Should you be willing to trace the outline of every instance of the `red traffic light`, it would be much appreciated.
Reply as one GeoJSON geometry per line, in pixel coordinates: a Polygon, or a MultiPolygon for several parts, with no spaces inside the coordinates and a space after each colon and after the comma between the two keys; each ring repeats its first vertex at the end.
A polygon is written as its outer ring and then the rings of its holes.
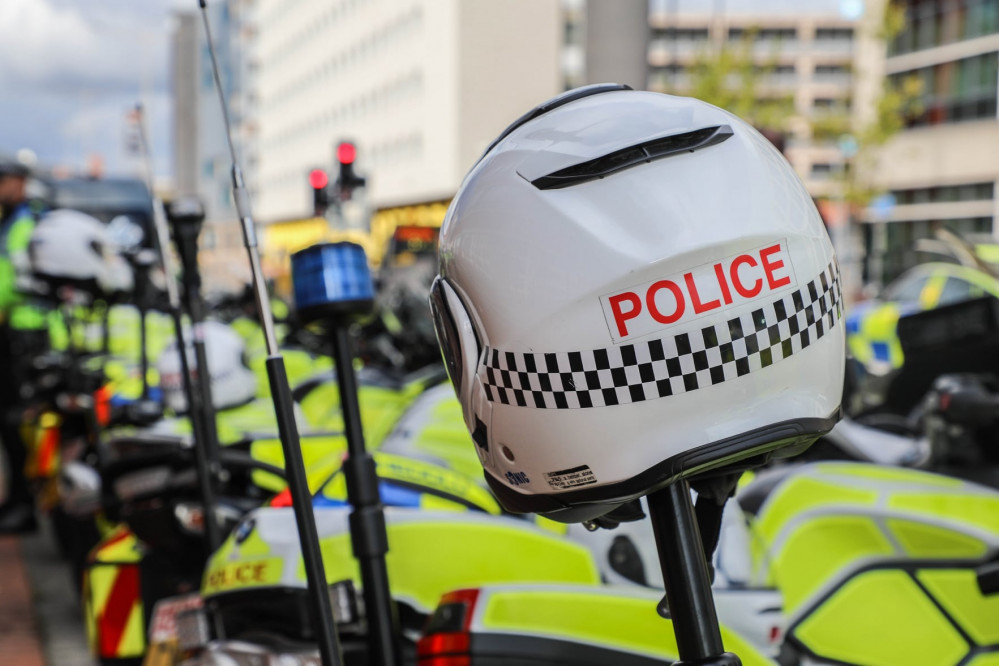
{"type": "Polygon", "coordinates": [[[354,162],[356,155],[356,149],[354,144],[349,142],[341,142],[337,148],[337,158],[340,164],[351,164],[354,162]]]}
{"type": "Polygon", "coordinates": [[[321,169],[313,169],[309,175],[309,183],[313,189],[320,189],[325,188],[328,184],[329,178],[326,172],[321,169]]]}

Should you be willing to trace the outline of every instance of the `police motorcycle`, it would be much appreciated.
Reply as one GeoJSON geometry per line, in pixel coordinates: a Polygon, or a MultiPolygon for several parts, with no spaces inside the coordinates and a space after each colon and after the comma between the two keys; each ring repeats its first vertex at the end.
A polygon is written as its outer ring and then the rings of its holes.
{"type": "MultiPolygon", "coordinates": [[[[273,439],[274,417],[269,404],[256,399],[256,377],[245,361],[243,340],[225,324],[192,318],[199,336],[194,345],[186,344],[183,356],[175,343],[161,354],[157,366],[165,408],[177,415],[144,429],[113,432],[107,443],[108,458],[100,464],[100,507],[111,521],[120,523],[89,554],[83,593],[88,631],[95,656],[105,663],[127,663],[141,660],[146,648],[144,620],[157,600],[196,588],[208,553],[212,526],[226,532],[243,513],[267,499],[273,492],[272,484],[283,484],[283,469],[256,458],[251,450],[262,432],[273,439]],[[192,441],[190,426],[184,424],[189,414],[204,424],[209,418],[214,427],[210,437],[226,446],[216,448],[213,490],[219,501],[204,502],[205,491],[195,442],[201,434],[196,432],[192,441]],[[211,411],[190,394],[183,378],[184,356],[191,368],[203,367],[210,382],[211,411]],[[201,404],[200,414],[189,406],[201,404]],[[224,416],[216,422],[215,409],[224,416]]],[[[337,438],[324,435],[309,450],[327,453],[337,438]]],[[[192,273],[190,264],[184,274],[191,294],[192,273]]]]}
{"type": "Polygon", "coordinates": [[[88,315],[95,310],[108,310],[109,304],[132,290],[132,271],[119,254],[121,242],[98,220],[78,211],[58,209],[43,216],[32,235],[30,249],[37,291],[53,303],[57,324],[52,333],[61,333],[62,340],[54,339],[54,350],[32,360],[37,375],[24,389],[32,405],[24,415],[23,430],[29,452],[27,473],[36,486],[40,507],[50,517],[57,542],[78,575],[80,560],[96,538],[96,527],[90,519],[83,519],[68,509],[64,499],[90,484],[91,478],[80,470],[94,463],[101,429],[128,416],[112,409],[107,372],[106,337],[97,345],[87,331],[88,315]]]}
{"type": "MultiPolygon", "coordinates": [[[[172,480],[186,476],[179,470],[191,464],[190,455],[173,466],[169,492],[151,485],[136,497],[122,497],[130,489],[117,478],[121,468],[134,478],[141,472],[136,465],[124,463],[104,478],[105,488],[109,488],[123,508],[112,515],[125,520],[131,529],[112,533],[91,556],[88,600],[94,600],[88,611],[95,649],[103,659],[137,658],[147,650],[144,631],[123,632],[121,626],[140,614],[151,619],[152,626],[171,622],[165,619],[188,602],[185,597],[169,599],[154,611],[154,601],[191,589],[200,577],[204,561],[191,554],[205,552],[195,546],[204,518],[195,500],[196,486],[189,470],[185,486],[172,480]],[[145,574],[130,599],[115,600],[121,610],[113,614],[100,600],[110,598],[104,591],[139,563],[144,563],[153,550],[172,554],[168,559],[184,561],[184,588],[174,585],[173,591],[146,582],[145,574]],[[155,508],[164,516],[150,520],[145,501],[153,496],[159,502],[155,508]],[[178,528],[188,533],[186,539],[178,537],[178,528]],[[189,556],[183,560],[174,551],[182,551],[189,556]],[[176,523],[166,530],[164,522],[176,523]]],[[[223,455],[235,450],[247,453],[255,464],[233,495],[241,500],[225,511],[224,533],[242,513],[285,486],[279,472],[285,461],[274,432],[273,420],[255,422],[241,410],[269,403],[258,397],[243,403],[252,392],[254,375],[244,357],[242,340],[230,329],[206,321],[204,332],[209,347],[207,356],[213,397],[235,401],[219,414],[219,435],[224,444],[223,455]]],[[[438,359],[429,366],[406,372],[409,361],[428,357],[418,352],[411,338],[383,344],[365,354],[365,365],[359,373],[362,422],[367,439],[376,447],[398,419],[404,408],[428,388],[446,379],[438,359]],[[392,364],[391,359],[404,359],[401,364],[392,364]]],[[[313,485],[317,487],[339,468],[344,449],[337,383],[329,382],[328,371],[322,381],[314,377],[294,390],[303,433],[302,450],[309,467],[319,465],[320,472],[313,485]],[[309,426],[319,426],[318,430],[310,433],[309,426]]],[[[113,439],[111,447],[125,459],[139,449],[148,448],[150,438],[178,435],[187,428],[183,420],[172,419],[159,423],[146,432],[113,439]]],[[[167,406],[184,409],[179,372],[179,356],[173,348],[161,356],[158,368],[167,406]]],[[[429,491],[426,507],[468,508],[485,499],[452,501],[429,491]]],[[[394,317],[409,327],[410,317],[402,311],[394,317]]],[[[444,488],[466,487],[468,482],[450,481],[444,488]]],[[[417,463],[395,463],[389,469],[405,469],[417,463]]],[[[368,330],[382,330],[377,320],[368,330]]],[[[413,492],[401,493],[411,499],[413,492]]],[[[479,488],[478,495],[488,495],[479,488]]]]}
{"type": "MultiPolygon", "coordinates": [[[[405,633],[404,648],[412,661],[416,635],[440,593],[453,587],[504,581],[597,582],[596,571],[586,550],[524,520],[497,517],[501,510],[487,489],[463,475],[457,468],[469,469],[473,453],[450,387],[438,386],[421,393],[374,455],[381,501],[386,507],[387,533],[394,547],[387,557],[388,572],[394,582],[392,592],[405,633]]],[[[210,560],[202,585],[203,621],[192,624],[211,628],[211,634],[193,632],[199,640],[191,644],[190,616],[178,628],[179,651],[199,651],[208,664],[221,655],[268,655],[288,661],[316,657],[315,637],[311,633],[304,579],[299,574],[301,555],[285,492],[267,506],[250,513],[210,560]]],[[[362,582],[350,550],[349,510],[346,476],[336,460],[312,470],[316,514],[328,581],[344,608],[356,609],[339,627],[348,663],[369,663],[370,618],[356,589],[362,582]]],[[[414,346],[399,342],[407,359],[419,356],[414,346]]],[[[169,640],[157,641],[154,633],[152,650],[167,652],[169,640]]],[[[409,321],[405,308],[398,308],[395,316],[409,321]]],[[[369,341],[361,347],[385,348],[369,341]]]]}
{"type": "Polygon", "coordinates": [[[752,515],[739,558],[719,551],[717,573],[747,587],[771,586],[782,596],[784,621],[774,626],[781,663],[896,664],[990,663],[996,644],[997,599],[988,584],[997,553],[996,492],[956,479],[903,469],[841,463],[774,467],[737,493],[735,479],[771,460],[789,458],[832,429],[840,414],[844,360],[839,283],[835,260],[814,208],[788,166],[755,132],[728,114],[693,100],[600,86],[567,93],[525,115],[501,136],[469,174],[452,203],[441,234],[441,272],[432,297],[441,344],[487,479],[503,506],[595,528],[620,523],[618,535],[643,533],[645,539],[608,539],[606,562],[622,578],[650,582],[658,561],[667,593],[615,590],[491,586],[444,595],[417,648],[422,664],[759,663],[759,657],[717,627],[725,601],[708,589],[711,578],[704,556],[726,542],[725,499],[736,496],[735,524],[752,515]],[[647,512],[653,527],[629,522],[647,512]],[[705,195],[705,182],[728,196],[705,195]],[[632,501],[647,494],[641,511],[632,501]]]}
{"type": "Polygon", "coordinates": [[[907,362],[895,372],[873,408],[862,388],[844,393],[844,404],[852,404],[852,414],[841,421],[805,455],[809,459],[858,460],[931,470],[999,488],[999,450],[995,445],[999,420],[999,404],[996,381],[999,376],[999,300],[989,297],[969,300],[901,317],[898,323],[898,337],[907,362]]]}

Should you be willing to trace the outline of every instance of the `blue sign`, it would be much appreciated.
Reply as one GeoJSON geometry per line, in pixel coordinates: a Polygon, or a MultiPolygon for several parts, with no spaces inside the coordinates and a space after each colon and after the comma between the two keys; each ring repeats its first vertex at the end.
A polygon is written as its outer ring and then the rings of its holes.
{"type": "Polygon", "coordinates": [[[869,212],[870,216],[873,221],[886,221],[890,219],[897,202],[895,196],[890,193],[885,193],[872,200],[869,206],[869,212]]]}

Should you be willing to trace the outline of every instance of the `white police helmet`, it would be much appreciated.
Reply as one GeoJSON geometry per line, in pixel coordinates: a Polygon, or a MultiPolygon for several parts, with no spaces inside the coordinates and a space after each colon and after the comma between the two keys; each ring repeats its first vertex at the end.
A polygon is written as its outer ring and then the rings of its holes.
{"type": "Polygon", "coordinates": [[[802,447],[832,427],[839,415],[844,367],[844,342],[838,269],[829,237],[808,193],[785,159],[755,129],[728,113],[701,101],[604,85],[573,90],[531,111],[504,132],[467,176],[447,211],[440,242],[440,273],[430,296],[439,340],[490,486],[509,510],[538,512],[568,522],[595,518],[618,504],[695,474],[763,460],[776,451],[802,447]]]}
{"type": "Polygon", "coordinates": [[[32,234],[29,246],[31,269],[37,277],[47,282],[57,284],[68,284],[109,294],[132,290],[133,276],[128,264],[119,254],[105,224],[88,214],[70,209],[57,209],[42,216],[32,234]]]}
{"type": "MultiPolygon", "coordinates": [[[[201,326],[201,334],[204,338],[211,382],[212,400],[216,409],[225,409],[247,403],[255,397],[257,385],[256,377],[245,361],[245,342],[229,325],[214,321],[206,321],[201,326]]],[[[176,412],[184,412],[188,409],[181,368],[181,360],[177,345],[174,341],[161,353],[157,365],[165,405],[176,412]]],[[[197,366],[191,338],[187,337],[187,356],[190,369],[197,375],[197,366]]]]}

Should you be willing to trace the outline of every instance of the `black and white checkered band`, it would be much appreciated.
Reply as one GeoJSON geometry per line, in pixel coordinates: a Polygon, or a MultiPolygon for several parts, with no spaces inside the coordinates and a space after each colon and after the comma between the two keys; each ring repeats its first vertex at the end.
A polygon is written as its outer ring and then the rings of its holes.
{"type": "Polygon", "coordinates": [[[643,342],[581,352],[519,353],[486,348],[486,364],[479,369],[487,397],[491,402],[535,408],[558,409],[588,408],[626,404],[681,394],[734,379],[769,366],[801,351],[829,331],[842,316],[841,292],[838,269],[834,263],[807,284],[745,314],[703,329],[643,342]]]}

